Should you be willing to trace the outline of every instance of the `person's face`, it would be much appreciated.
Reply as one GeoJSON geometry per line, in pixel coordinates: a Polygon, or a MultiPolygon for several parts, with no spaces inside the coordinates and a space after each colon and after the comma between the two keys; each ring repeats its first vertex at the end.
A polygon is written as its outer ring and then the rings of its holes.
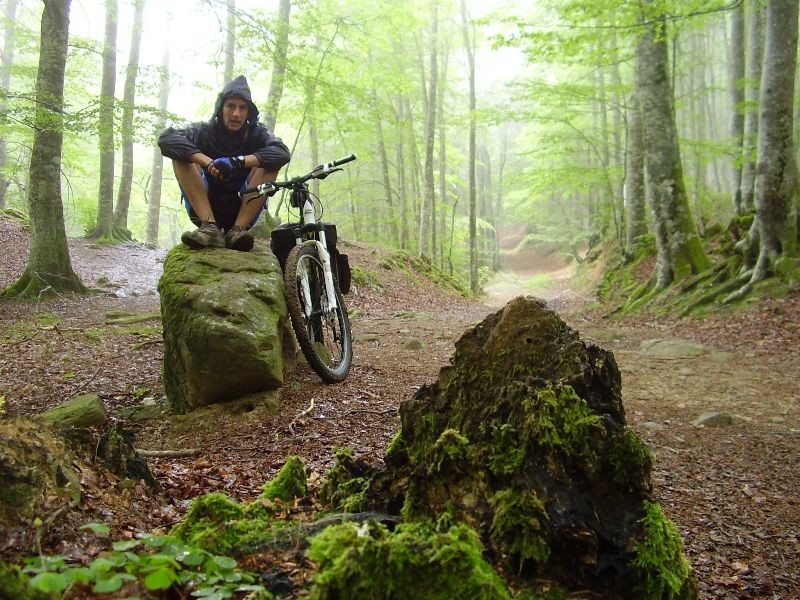
{"type": "Polygon", "coordinates": [[[230,98],[225,100],[222,109],[222,117],[224,126],[232,133],[239,131],[247,120],[249,110],[248,103],[244,100],[240,98],[230,98]]]}

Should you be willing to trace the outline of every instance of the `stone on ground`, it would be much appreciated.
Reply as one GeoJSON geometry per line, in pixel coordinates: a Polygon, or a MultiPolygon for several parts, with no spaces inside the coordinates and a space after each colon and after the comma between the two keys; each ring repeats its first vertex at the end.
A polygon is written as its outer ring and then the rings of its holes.
{"type": "Polygon", "coordinates": [[[267,247],[257,243],[253,251],[246,253],[223,249],[192,250],[180,245],[170,251],[165,259],[164,272],[159,283],[165,343],[164,362],[164,382],[166,394],[174,410],[180,413],[206,405],[235,399],[250,394],[279,388],[283,384],[285,371],[293,365],[294,343],[284,298],[283,278],[278,263],[267,247]]]}
{"type": "Polygon", "coordinates": [[[108,419],[103,403],[98,394],[90,393],[74,397],[43,413],[41,417],[57,426],[64,428],[73,427],[99,427],[105,425],[108,419]]]}

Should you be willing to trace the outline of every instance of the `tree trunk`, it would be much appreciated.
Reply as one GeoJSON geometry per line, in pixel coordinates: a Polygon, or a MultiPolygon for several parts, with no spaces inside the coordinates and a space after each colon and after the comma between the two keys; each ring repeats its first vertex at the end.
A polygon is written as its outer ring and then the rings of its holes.
{"type": "Polygon", "coordinates": [[[438,202],[439,208],[434,207],[432,226],[433,232],[432,255],[440,267],[444,267],[444,257],[445,223],[444,212],[446,205],[447,168],[446,159],[446,134],[447,124],[444,117],[444,100],[447,80],[449,49],[446,40],[442,55],[442,64],[441,68],[437,111],[439,116],[438,163],[438,202]],[[441,218],[437,215],[437,211],[441,211],[441,218]],[[437,235],[437,227],[441,229],[437,235]],[[437,237],[439,241],[437,253],[437,237]]]}
{"type": "Polygon", "coordinates": [[[236,5],[235,0],[226,0],[226,38],[224,51],[225,57],[225,61],[223,77],[223,86],[233,79],[233,73],[235,58],[235,17],[236,5]]]}
{"type": "MultiPolygon", "coordinates": [[[[158,146],[154,146],[150,183],[148,197],[146,243],[158,247],[158,239],[161,202],[161,192],[163,176],[163,157],[158,146]]],[[[166,113],[168,105],[170,76],[169,67],[170,58],[169,49],[169,44],[165,44],[160,77],[158,108],[158,115],[156,129],[161,132],[166,126],[166,113]]]]}
{"type": "Polygon", "coordinates": [[[645,208],[645,153],[643,125],[638,90],[634,90],[631,96],[628,112],[627,146],[624,191],[623,195],[624,199],[626,218],[626,246],[629,250],[633,248],[638,237],[647,233],[647,226],[645,208]]]}
{"type": "Polygon", "coordinates": [[[760,243],[759,255],[751,280],[753,282],[763,279],[774,272],[775,263],[782,256],[795,256],[797,252],[796,200],[798,191],[793,141],[793,99],[798,38],[798,0],[770,0],[767,11],[764,65],[761,83],[757,178],[755,204],[760,243]]]}
{"type": "Polygon", "coordinates": [[[142,23],[145,0],[134,0],[134,21],[124,87],[123,109],[121,129],[122,153],[122,161],[121,172],[114,215],[115,235],[127,239],[132,239],[131,233],[128,229],[128,216],[133,178],[133,121],[135,102],[136,81],[137,77],[142,29],[142,23]]]}
{"type": "MultiPolygon", "coordinates": [[[[656,289],[662,289],[691,272],[696,274],[708,267],[710,263],[701,242],[689,208],[678,141],[672,90],[669,75],[669,63],[665,21],[663,16],[651,12],[645,16],[646,25],[636,50],[637,60],[637,81],[641,96],[648,184],[652,197],[658,255],[654,281],[656,289]]],[[[644,7],[653,7],[653,0],[645,0],[644,7]]]]}
{"type": "Polygon", "coordinates": [[[399,196],[400,226],[400,248],[404,250],[408,249],[409,240],[408,221],[408,202],[407,191],[404,142],[404,133],[405,115],[404,108],[405,104],[402,98],[398,98],[397,118],[396,166],[399,196]]]}
{"type": "Polygon", "coordinates": [[[435,250],[431,245],[431,232],[432,212],[435,206],[434,159],[434,145],[436,130],[436,103],[438,80],[438,1],[434,0],[432,8],[430,59],[429,87],[427,96],[425,134],[425,153],[423,199],[420,220],[420,228],[419,251],[420,256],[431,259],[435,250]]]}
{"type": "Polygon", "coordinates": [[[44,0],[44,9],[42,14],[40,54],[36,85],[35,119],[34,136],[30,160],[28,198],[31,229],[31,244],[27,265],[20,279],[2,293],[3,297],[34,298],[55,295],[61,292],[87,292],[71,266],[64,223],[61,190],[61,154],[63,139],[64,78],[66,65],[70,0],[44,0]]]}
{"type": "MultiPolygon", "coordinates": [[[[16,21],[15,17],[18,4],[18,0],[8,0],[5,13],[5,23],[4,40],[0,65],[0,90],[10,90],[11,68],[13,63],[14,45],[14,37],[16,21]]],[[[0,134],[0,209],[6,208],[6,193],[11,181],[5,172],[7,168],[7,150],[5,137],[0,134]]],[[[0,98],[0,129],[5,125],[7,105],[5,99],[0,98]]]]}
{"type": "Polygon", "coordinates": [[[470,35],[471,31],[468,22],[465,0],[461,0],[462,29],[465,51],[467,56],[469,79],[469,131],[468,154],[468,186],[469,208],[469,240],[470,272],[470,288],[473,294],[478,294],[480,287],[478,275],[477,236],[476,166],[476,102],[474,40],[470,35]]]}
{"type": "Polygon", "coordinates": [[[748,17],[747,22],[748,52],[747,61],[746,106],[743,140],[741,199],[743,210],[747,212],[754,210],[754,201],[756,170],[756,155],[759,125],[758,120],[758,114],[759,88],[761,80],[763,53],[763,22],[760,5],[760,0],[751,0],[747,3],[748,17]]]}
{"type": "Polygon", "coordinates": [[[744,132],[744,116],[743,107],[745,98],[744,89],[745,65],[744,2],[742,2],[731,11],[731,35],[729,69],[729,78],[731,109],[730,134],[734,149],[734,155],[738,158],[731,163],[730,176],[730,181],[732,193],[732,204],[736,214],[742,214],[744,210],[742,200],[741,184],[742,180],[742,168],[740,159],[744,132]]]}
{"type": "Polygon", "coordinates": [[[397,246],[399,235],[389,170],[389,162],[383,129],[382,113],[383,111],[379,109],[377,93],[372,89],[371,94],[373,101],[373,115],[376,131],[376,139],[378,146],[378,152],[381,163],[381,172],[384,190],[385,190],[385,203],[384,207],[386,219],[386,224],[391,244],[397,246]]]}
{"type": "Polygon", "coordinates": [[[117,0],[106,0],[105,42],[104,40],[101,92],[99,103],[98,126],[99,148],[100,155],[97,228],[90,236],[111,239],[113,230],[114,146],[114,101],[116,73],[117,0]]]}
{"type": "Polygon", "coordinates": [[[273,65],[272,74],[265,112],[265,122],[267,129],[274,132],[276,124],[281,99],[283,92],[288,50],[289,23],[290,17],[291,0],[280,0],[278,18],[275,24],[276,31],[275,36],[275,52],[273,56],[273,65]]]}

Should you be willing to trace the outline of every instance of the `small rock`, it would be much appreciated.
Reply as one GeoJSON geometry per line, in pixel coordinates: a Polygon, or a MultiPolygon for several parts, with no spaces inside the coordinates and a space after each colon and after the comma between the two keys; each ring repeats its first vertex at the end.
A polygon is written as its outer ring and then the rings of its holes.
{"type": "Polygon", "coordinates": [[[678,374],[682,377],[687,377],[693,374],[693,370],[688,368],[683,368],[679,369],[678,374]]]}
{"type": "Polygon", "coordinates": [[[664,428],[663,424],[656,422],[650,421],[649,422],[645,422],[642,426],[647,429],[650,430],[659,430],[664,428]]]}
{"type": "Polygon", "coordinates": [[[708,427],[721,427],[730,426],[735,423],[734,417],[728,413],[724,412],[709,412],[703,414],[692,422],[695,427],[699,427],[703,426],[708,427]]]}
{"type": "Polygon", "coordinates": [[[785,418],[781,416],[773,416],[768,419],[769,423],[777,424],[781,424],[785,423],[785,418]]]}
{"type": "Polygon", "coordinates": [[[379,334],[369,333],[367,334],[363,334],[358,336],[358,340],[360,341],[371,342],[375,342],[379,341],[379,334]]]}

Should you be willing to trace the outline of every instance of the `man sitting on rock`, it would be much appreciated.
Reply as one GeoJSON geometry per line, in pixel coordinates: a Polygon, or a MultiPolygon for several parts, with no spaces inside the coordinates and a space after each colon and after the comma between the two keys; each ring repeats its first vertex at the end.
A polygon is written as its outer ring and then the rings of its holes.
{"type": "Polygon", "coordinates": [[[183,129],[168,128],[159,137],[158,144],[163,155],[171,159],[189,217],[198,228],[182,234],[182,242],[191,248],[224,247],[246,252],[252,249],[254,241],[250,228],[255,224],[266,202],[266,198],[243,203],[237,193],[266,181],[274,181],[278,172],[290,159],[290,152],[284,143],[258,122],[259,110],[253,102],[246,78],[240,75],[224,87],[217,100],[213,117],[209,122],[194,123],[183,129]]]}

